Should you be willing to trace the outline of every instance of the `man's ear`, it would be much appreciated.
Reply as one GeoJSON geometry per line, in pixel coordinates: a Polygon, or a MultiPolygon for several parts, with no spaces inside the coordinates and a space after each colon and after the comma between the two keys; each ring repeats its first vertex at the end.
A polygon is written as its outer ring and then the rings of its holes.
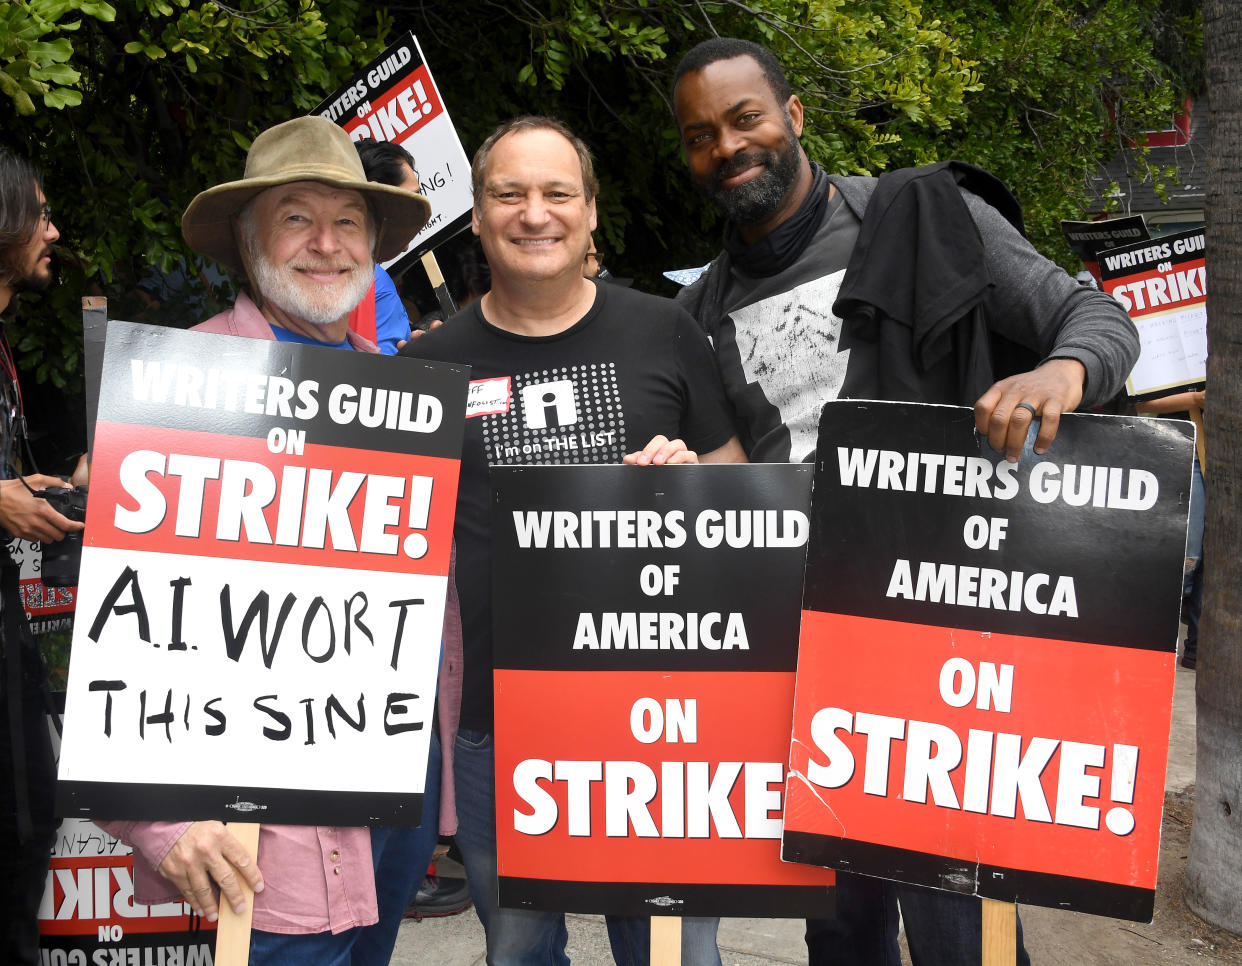
{"type": "Polygon", "coordinates": [[[472,233],[476,236],[480,236],[480,219],[477,206],[472,205],[471,212],[471,225],[472,233]]]}
{"type": "Polygon", "coordinates": [[[374,265],[379,263],[377,253],[382,243],[387,223],[385,219],[378,218],[375,211],[368,206],[368,215],[375,227],[372,245],[370,254],[374,265]]]}
{"type": "Polygon", "coordinates": [[[786,109],[791,119],[795,135],[800,138],[803,132],[804,114],[804,108],[800,100],[797,95],[791,94],[786,103],[786,109]]]}
{"type": "Polygon", "coordinates": [[[589,221],[590,231],[593,232],[597,229],[597,215],[596,200],[593,196],[589,205],[589,221]]]}

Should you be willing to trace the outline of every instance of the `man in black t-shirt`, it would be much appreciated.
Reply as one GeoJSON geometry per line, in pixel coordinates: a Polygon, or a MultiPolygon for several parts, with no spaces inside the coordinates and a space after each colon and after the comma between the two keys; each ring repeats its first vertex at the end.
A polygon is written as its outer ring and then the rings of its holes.
{"type": "MultiPolygon", "coordinates": [[[[567,965],[563,914],[497,908],[492,733],[491,592],[489,469],[496,464],[634,463],[639,465],[744,460],[708,344],[691,317],[669,301],[583,278],[583,264],[596,223],[596,183],[587,147],[560,123],[544,118],[519,118],[499,128],[481,147],[472,164],[475,204],[472,221],[491,269],[492,288],[483,298],[402,350],[402,354],[472,366],[455,533],[465,659],[460,728],[454,746],[459,842],[475,904],[486,931],[489,966],[567,965]]],[[[646,918],[609,917],[610,940],[619,966],[647,962],[646,918]]],[[[686,921],[682,963],[718,965],[714,920],[686,921]]]]}

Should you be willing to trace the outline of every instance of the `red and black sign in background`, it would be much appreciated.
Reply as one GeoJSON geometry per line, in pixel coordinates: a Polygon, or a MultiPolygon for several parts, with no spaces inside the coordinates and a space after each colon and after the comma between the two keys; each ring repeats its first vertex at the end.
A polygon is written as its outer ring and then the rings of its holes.
{"type": "Polygon", "coordinates": [[[831,873],[779,861],[781,794],[791,712],[811,467],[779,465],[645,468],[618,466],[493,468],[496,810],[501,905],[600,913],[695,915],[824,915],[831,873]]]}
{"type": "Polygon", "coordinates": [[[955,407],[843,401],[825,406],[820,427],[783,843],[784,858],[964,893],[1135,919],[1150,919],[1155,888],[1193,442],[1189,423],[1067,414],[1050,453],[1008,464],[975,435],[973,412],[955,407]]]}

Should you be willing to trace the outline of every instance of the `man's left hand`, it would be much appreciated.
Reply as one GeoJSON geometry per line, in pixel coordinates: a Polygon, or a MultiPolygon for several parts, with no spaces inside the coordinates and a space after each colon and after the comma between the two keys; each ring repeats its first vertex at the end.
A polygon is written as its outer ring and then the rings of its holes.
{"type": "Polygon", "coordinates": [[[986,435],[993,449],[1004,453],[1007,460],[1015,462],[1019,461],[1031,422],[1038,418],[1040,423],[1033,450],[1041,455],[1049,449],[1056,435],[1061,414],[1075,410],[1081,402],[1086,371],[1082,363],[1072,359],[1051,359],[1031,371],[1018,374],[997,382],[974,404],[976,431],[986,435]]]}
{"type": "Polygon", "coordinates": [[[699,462],[697,452],[688,449],[683,440],[679,439],[670,440],[662,435],[656,435],[642,450],[623,456],[624,464],[642,466],[657,465],[695,464],[699,462]]]}

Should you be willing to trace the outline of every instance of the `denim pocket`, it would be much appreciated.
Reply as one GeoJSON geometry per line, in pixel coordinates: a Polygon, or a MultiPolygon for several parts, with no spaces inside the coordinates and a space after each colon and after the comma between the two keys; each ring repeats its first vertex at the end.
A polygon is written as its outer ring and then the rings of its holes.
{"type": "Polygon", "coordinates": [[[472,729],[459,729],[456,735],[456,744],[464,749],[473,750],[484,750],[491,747],[493,737],[491,733],[472,729]]]}

